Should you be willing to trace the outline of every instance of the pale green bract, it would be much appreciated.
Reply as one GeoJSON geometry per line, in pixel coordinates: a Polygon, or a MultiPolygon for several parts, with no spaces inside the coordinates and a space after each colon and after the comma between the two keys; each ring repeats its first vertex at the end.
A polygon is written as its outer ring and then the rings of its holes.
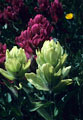
{"type": "Polygon", "coordinates": [[[18,77],[23,77],[25,73],[25,71],[26,73],[30,65],[31,61],[29,59],[27,63],[27,60],[24,49],[20,48],[18,50],[17,46],[15,46],[9,51],[7,48],[6,52],[6,56],[5,67],[6,71],[1,68],[0,69],[0,73],[5,77],[10,80],[13,80],[17,78],[18,77]]]}
{"type": "Polygon", "coordinates": [[[68,85],[72,84],[72,79],[67,79],[67,76],[69,74],[71,67],[72,66],[65,67],[64,64],[66,60],[67,56],[66,52],[65,54],[63,50],[63,49],[60,44],[61,43],[57,42],[56,43],[52,40],[50,41],[45,41],[42,48],[41,47],[41,51],[37,51],[36,54],[37,54],[37,58],[36,60],[38,65],[38,69],[36,70],[36,74],[34,73],[25,73],[25,76],[27,79],[36,89],[46,91],[52,91],[59,92],[63,90],[68,85]],[[66,79],[64,79],[65,77],[66,79]]]}
{"type": "Polygon", "coordinates": [[[45,41],[45,42],[41,50],[41,52],[39,51],[36,52],[37,56],[37,62],[39,66],[40,66],[45,63],[49,63],[54,66],[56,66],[60,60],[61,58],[62,56],[63,58],[63,49],[58,41],[57,42],[56,44],[52,39],[49,43],[49,41],[45,41]]]}

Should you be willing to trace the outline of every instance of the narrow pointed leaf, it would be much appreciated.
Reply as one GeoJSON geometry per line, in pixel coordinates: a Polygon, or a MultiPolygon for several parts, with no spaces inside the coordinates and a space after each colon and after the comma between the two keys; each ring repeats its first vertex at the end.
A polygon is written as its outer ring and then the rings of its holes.
{"type": "Polygon", "coordinates": [[[6,71],[0,68],[0,73],[6,78],[10,80],[15,80],[15,77],[6,71]]]}
{"type": "Polygon", "coordinates": [[[52,118],[46,110],[42,108],[41,108],[36,111],[46,120],[54,120],[52,118]]]}
{"type": "Polygon", "coordinates": [[[71,84],[72,84],[72,79],[64,79],[66,80],[61,80],[54,88],[54,92],[59,92],[63,91],[66,87],[67,86],[71,84]]]}

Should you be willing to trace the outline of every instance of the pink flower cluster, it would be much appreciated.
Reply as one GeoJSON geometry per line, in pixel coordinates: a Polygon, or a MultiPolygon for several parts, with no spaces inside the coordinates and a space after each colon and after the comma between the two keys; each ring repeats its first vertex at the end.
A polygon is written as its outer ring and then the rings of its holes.
{"type": "Polygon", "coordinates": [[[54,0],[54,2],[51,2],[51,6],[50,11],[52,19],[54,22],[58,22],[58,19],[62,17],[63,13],[63,11],[62,4],[58,1],[60,0],[54,0]]]}
{"type": "Polygon", "coordinates": [[[62,5],[59,1],[60,0],[54,0],[54,2],[50,2],[52,3],[50,5],[49,0],[37,0],[38,2],[38,7],[35,7],[35,10],[38,12],[45,12],[49,15],[50,15],[53,21],[53,22],[57,23],[59,18],[61,18],[63,14],[63,10],[62,5]]]}
{"type": "Polygon", "coordinates": [[[6,48],[6,44],[2,45],[4,44],[0,43],[0,64],[3,64],[5,60],[6,48]]]}
{"type": "Polygon", "coordinates": [[[37,0],[38,2],[39,9],[38,7],[35,7],[36,12],[37,11],[41,11],[40,12],[42,11],[43,12],[48,10],[50,6],[49,1],[50,0],[37,0]]]}
{"type": "Polygon", "coordinates": [[[16,40],[16,44],[25,49],[26,54],[28,58],[32,56],[30,55],[35,55],[35,50],[39,48],[37,47],[41,47],[41,46],[45,40],[46,40],[50,39],[49,34],[52,32],[53,28],[49,22],[43,15],[39,14],[37,14],[34,18],[33,20],[32,17],[28,23],[28,25],[27,30],[23,31],[19,37],[16,37],[15,42],[16,40]]]}
{"type": "MultiPolygon", "coordinates": [[[[23,0],[6,0],[6,1],[9,5],[5,7],[3,11],[0,10],[0,23],[7,23],[11,20],[16,20],[18,17],[18,15],[21,9],[23,8],[24,4],[23,0]]],[[[5,4],[5,3],[4,2],[4,4],[5,4]]]]}

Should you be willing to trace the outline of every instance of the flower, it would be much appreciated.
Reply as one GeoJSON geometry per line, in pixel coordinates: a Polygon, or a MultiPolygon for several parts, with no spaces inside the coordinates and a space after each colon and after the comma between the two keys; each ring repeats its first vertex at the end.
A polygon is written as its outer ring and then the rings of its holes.
{"type": "Polygon", "coordinates": [[[28,23],[28,25],[27,30],[21,32],[21,35],[15,39],[17,45],[18,45],[24,49],[25,49],[25,51],[27,55],[28,59],[29,58],[33,55],[35,55],[35,53],[36,49],[41,48],[41,46],[45,40],[51,39],[50,38],[49,34],[50,36],[50,34],[53,30],[53,28],[49,22],[43,15],[39,14],[37,14],[34,18],[33,20],[32,17],[28,23]]]}
{"type": "Polygon", "coordinates": [[[57,23],[59,19],[60,18],[61,18],[63,14],[63,10],[62,5],[59,1],[60,0],[54,0],[54,2],[51,2],[50,12],[53,22],[56,22],[57,23]]]}
{"type": "Polygon", "coordinates": [[[65,15],[65,18],[69,20],[73,19],[74,16],[73,13],[69,13],[65,15]]]}
{"type": "Polygon", "coordinates": [[[0,43],[0,64],[3,64],[5,60],[6,48],[6,44],[2,45],[4,44],[0,43]]]}
{"type": "Polygon", "coordinates": [[[31,62],[30,61],[29,59],[27,63],[27,60],[24,49],[20,48],[18,50],[17,46],[15,46],[9,51],[7,48],[6,52],[6,56],[5,67],[6,71],[0,68],[0,72],[2,75],[10,80],[13,80],[17,78],[18,77],[24,77],[25,71],[26,73],[29,67],[31,62]]]}
{"type": "Polygon", "coordinates": [[[38,11],[43,12],[49,11],[48,10],[50,6],[49,1],[49,0],[37,0],[38,2],[38,7],[33,8],[38,12],[38,11]]]}
{"type": "Polygon", "coordinates": [[[13,20],[17,19],[17,13],[13,10],[11,6],[6,6],[8,7],[4,9],[3,16],[5,22],[8,23],[9,20],[13,20]]]}
{"type": "Polygon", "coordinates": [[[7,4],[8,3],[8,5],[6,5],[6,7],[3,8],[3,11],[0,11],[0,22],[2,24],[2,23],[5,24],[5,23],[10,23],[11,20],[14,20],[14,21],[18,19],[20,15],[21,19],[23,19],[24,20],[25,17],[29,15],[27,14],[28,13],[28,8],[24,4],[23,0],[6,0],[7,3],[4,3],[4,4],[7,4]],[[23,15],[22,13],[25,13],[24,16],[23,15]],[[26,14],[26,16],[25,15],[26,14]],[[23,17],[24,17],[24,18],[23,17]]]}
{"type": "Polygon", "coordinates": [[[65,53],[63,53],[63,49],[60,44],[61,43],[57,42],[56,43],[52,40],[50,41],[45,41],[41,50],[37,52],[37,58],[36,60],[38,65],[38,69],[36,70],[36,74],[34,73],[25,73],[25,76],[26,78],[36,89],[45,91],[49,91],[60,92],[64,90],[66,86],[72,84],[72,79],[65,79],[63,78],[67,77],[68,73],[70,72],[71,66],[65,67],[64,66],[65,60],[66,62],[67,54],[65,53]]]}
{"type": "Polygon", "coordinates": [[[26,54],[27,58],[30,58],[30,55],[32,55],[34,51],[33,50],[31,47],[29,41],[28,43],[29,37],[29,31],[30,33],[29,28],[28,30],[22,31],[20,36],[15,38],[15,41],[17,45],[24,49],[26,54]]]}
{"type": "Polygon", "coordinates": [[[67,56],[68,55],[63,53],[63,49],[58,41],[55,43],[54,40],[49,41],[51,42],[47,41],[45,41],[41,50],[42,51],[38,51],[36,52],[37,56],[37,59],[36,60],[39,66],[43,65],[45,63],[49,63],[54,66],[57,66],[56,69],[60,69],[58,68],[61,67],[64,63],[66,60],[67,56]]]}

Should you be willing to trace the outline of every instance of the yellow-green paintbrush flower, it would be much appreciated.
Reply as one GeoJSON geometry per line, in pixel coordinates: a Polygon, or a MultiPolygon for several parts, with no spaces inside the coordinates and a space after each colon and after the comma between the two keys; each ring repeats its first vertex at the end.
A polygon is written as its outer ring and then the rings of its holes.
{"type": "Polygon", "coordinates": [[[37,51],[36,54],[37,52],[37,57],[36,62],[37,60],[38,66],[44,65],[42,64],[46,63],[49,63],[55,67],[57,67],[54,69],[58,70],[65,62],[67,57],[67,54],[63,52],[63,48],[62,47],[58,41],[55,43],[54,40],[50,40],[52,41],[45,41],[43,46],[41,50],[42,51],[37,51]]]}
{"type": "Polygon", "coordinates": [[[14,46],[9,52],[8,48],[6,51],[6,55],[5,68],[7,71],[4,70],[0,68],[0,73],[5,77],[11,80],[15,79],[17,77],[23,77],[25,73],[29,67],[31,62],[29,59],[27,63],[27,60],[24,49],[20,48],[18,50],[17,46],[14,46]]]}
{"type": "Polygon", "coordinates": [[[65,60],[66,62],[67,55],[68,54],[64,53],[63,49],[60,44],[61,43],[57,42],[56,43],[52,40],[50,41],[45,41],[41,50],[42,51],[37,51],[37,58],[36,60],[38,65],[38,69],[36,70],[36,74],[34,73],[25,73],[25,76],[26,78],[36,89],[46,91],[52,91],[54,90],[56,92],[60,92],[62,90],[68,85],[72,84],[72,79],[64,79],[68,74],[70,70],[71,66],[65,67],[64,66],[65,60]]]}

